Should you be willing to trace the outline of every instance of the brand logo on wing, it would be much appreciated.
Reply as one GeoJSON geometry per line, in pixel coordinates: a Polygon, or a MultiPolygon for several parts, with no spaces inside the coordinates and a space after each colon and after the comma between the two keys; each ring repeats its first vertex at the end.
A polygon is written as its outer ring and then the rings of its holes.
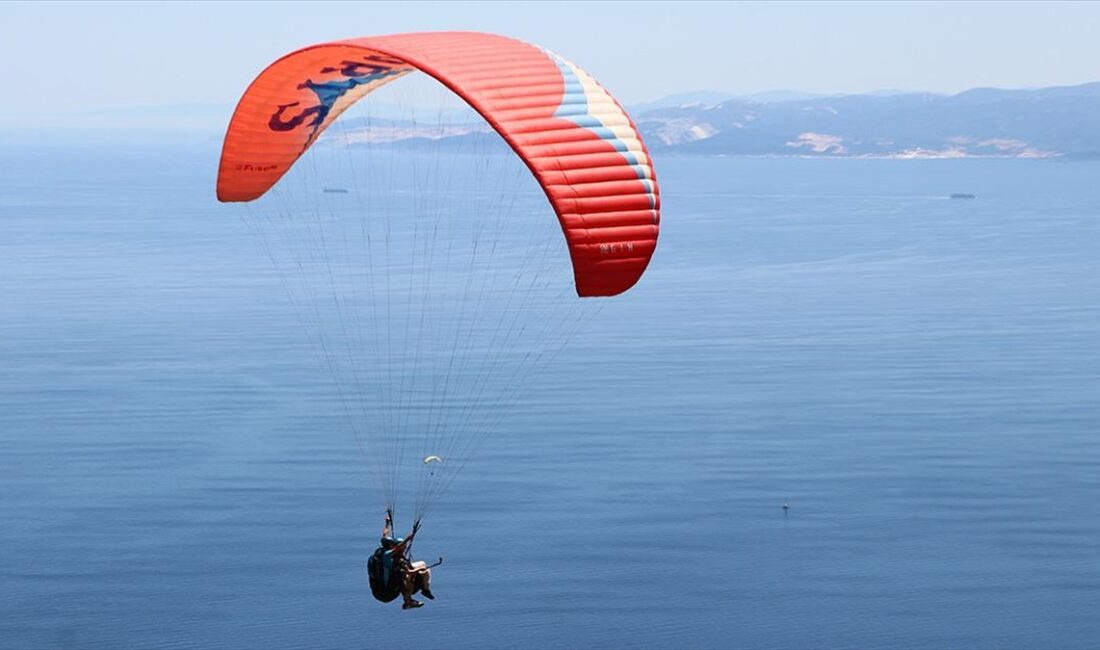
{"type": "Polygon", "coordinates": [[[300,101],[279,105],[269,119],[268,126],[272,131],[282,132],[294,130],[303,125],[311,129],[307,141],[307,146],[325,122],[337,101],[353,89],[389,77],[404,73],[408,68],[400,61],[376,55],[367,55],[360,61],[342,61],[338,67],[323,67],[318,74],[327,75],[338,73],[339,78],[318,82],[308,79],[297,86],[298,90],[309,89],[316,96],[316,102],[303,107],[300,101]]]}

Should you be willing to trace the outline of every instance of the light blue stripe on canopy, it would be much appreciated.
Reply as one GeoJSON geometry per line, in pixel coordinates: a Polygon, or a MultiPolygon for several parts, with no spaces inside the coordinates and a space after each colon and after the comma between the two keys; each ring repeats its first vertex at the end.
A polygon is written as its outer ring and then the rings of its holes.
{"type": "MultiPolygon", "coordinates": [[[[565,92],[560,105],[555,111],[554,116],[571,121],[578,126],[587,129],[615,148],[627,161],[640,180],[646,180],[646,175],[634,153],[629,148],[612,130],[603,125],[599,119],[589,113],[588,98],[584,91],[584,86],[570,65],[557,55],[550,54],[563,76],[565,92]]],[[[656,204],[652,194],[652,184],[645,184],[651,207],[656,204]]]]}

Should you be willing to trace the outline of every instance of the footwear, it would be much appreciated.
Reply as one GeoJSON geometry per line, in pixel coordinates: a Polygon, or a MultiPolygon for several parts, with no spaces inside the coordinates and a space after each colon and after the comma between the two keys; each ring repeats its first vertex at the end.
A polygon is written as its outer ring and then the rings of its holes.
{"type": "Polygon", "coordinates": [[[430,590],[421,588],[421,594],[425,597],[431,600],[434,600],[434,596],[430,590]]]}
{"type": "Polygon", "coordinates": [[[411,600],[402,604],[402,609],[409,609],[422,607],[423,603],[419,601],[415,600],[411,600]]]}

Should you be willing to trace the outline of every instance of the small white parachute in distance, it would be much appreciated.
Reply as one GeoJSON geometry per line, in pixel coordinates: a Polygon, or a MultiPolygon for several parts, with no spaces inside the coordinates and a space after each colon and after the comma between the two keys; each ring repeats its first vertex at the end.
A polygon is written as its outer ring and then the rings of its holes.
{"type": "Polygon", "coordinates": [[[433,463],[440,463],[444,460],[439,456],[431,455],[424,458],[422,462],[426,465],[433,463]]]}

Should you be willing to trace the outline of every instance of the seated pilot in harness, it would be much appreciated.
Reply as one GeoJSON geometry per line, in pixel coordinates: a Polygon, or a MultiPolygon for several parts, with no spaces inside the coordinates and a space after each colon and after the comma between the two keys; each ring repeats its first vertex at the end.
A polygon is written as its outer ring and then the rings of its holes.
{"type": "Polygon", "coordinates": [[[367,567],[372,593],[377,600],[387,603],[393,601],[399,594],[403,596],[403,609],[423,607],[423,603],[411,597],[419,591],[428,599],[435,599],[430,589],[431,570],[424,561],[413,562],[409,556],[408,550],[420,526],[419,520],[414,525],[412,531],[407,537],[395,539],[392,535],[393,523],[391,510],[387,510],[380,546],[372,555],[368,561],[367,567]]]}

